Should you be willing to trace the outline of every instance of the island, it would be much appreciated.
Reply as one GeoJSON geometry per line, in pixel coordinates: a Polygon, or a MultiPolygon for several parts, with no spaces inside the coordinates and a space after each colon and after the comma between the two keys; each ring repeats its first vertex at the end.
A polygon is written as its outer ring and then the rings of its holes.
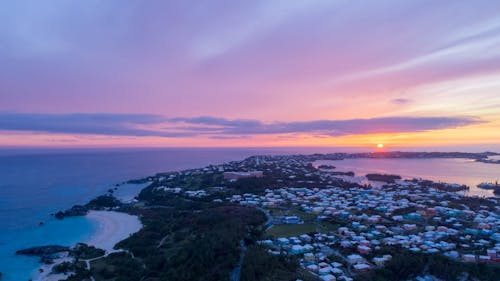
{"type": "MultiPolygon", "coordinates": [[[[113,251],[102,251],[89,245],[78,245],[68,250],[71,259],[53,266],[54,273],[64,273],[67,280],[146,280],[150,281],[171,280],[359,280],[498,280],[500,273],[500,200],[496,198],[467,197],[457,192],[464,186],[433,182],[422,179],[402,180],[396,175],[371,175],[372,180],[383,180],[386,184],[380,188],[348,181],[345,175],[336,175],[330,170],[313,166],[314,161],[335,158],[366,157],[372,154],[314,154],[310,155],[254,156],[242,160],[181,171],[160,173],[134,182],[149,183],[131,203],[120,202],[109,193],[93,200],[72,212],[62,211],[62,215],[84,215],[95,210],[125,213],[141,218],[142,228],[114,246],[113,251]]],[[[435,155],[444,157],[465,156],[481,160],[483,154],[463,154],[393,153],[393,157],[400,155],[420,157],[435,155]]]]}
{"type": "Polygon", "coordinates": [[[401,176],[397,175],[376,174],[367,174],[366,177],[368,180],[375,181],[379,181],[389,183],[395,183],[396,180],[400,180],[401,178],[401,176]]]}

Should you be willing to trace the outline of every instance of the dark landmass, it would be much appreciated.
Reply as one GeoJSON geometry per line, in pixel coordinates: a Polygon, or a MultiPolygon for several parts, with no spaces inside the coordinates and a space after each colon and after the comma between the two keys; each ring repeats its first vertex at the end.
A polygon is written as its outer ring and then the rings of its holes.
{"type": "Polygon", "coordinates": [[[90,246],[83,243],[78,243],[75,247],[71,249],[70,254],[72,256],[76,258],[77,259],[91,259],[99,257],[104,255],[105,251],[101,249],[95,248],[94,246],[90,246]]]}
{"type": "Polygon", "coordinates": [[[500,164],[500,159],[478,159],[475,161],[489,164],[500,164]]]}
{"type": "Polygon", "coordinates": [[[16,251],[16,254],[19,255],[36,256],[40,257],[40,262],[47,264],[51,264],[55,258],[55,255],[59,253],[65,252],[69,252],[70,248],[68,247],[56,245],[50,245],[46,246],[38,246],[16,251]]]}
{"type": "Polygon", "coordinates": [[[319,165],[318,168],[321,169],[335,169],[336,167],[332,165],[319,165]]]}
{"type": "Polygon", "coordinates": [[[414,183],[429,188],[435,188],[442,191],[447,191],[456,192],[460,191],[469,190],[470,188],[469,186],[460,184],[453,184],[441,182],[435,182],[430,180],[416,179],[412,179],[410,180],[406,180],[404,181],[414,183]]]}
{"type": "Polygon", "coordinates": [[[368,180],[384,182],[389,183],[395,183],[395,180],[400,180],[401,178],[401,176],[397,175],[379,174],[367,174],[366,177],[368,180]]]}
{"type": "Polygon", "coordinates": [[[142,184],[147,183],[153,180],[151,177],[146,177],[148,178],[135,179],[127,181],[126,183],[131,184],[142,184]]]}
{"type": "Polygon", "coordinates": [[[50,255],[62,252],[67,252],[71,249],[69,247],[56,245],[48,245],[46,246],[38,246],[16,251],[16,254],[21,255],[39,256],[46,255],[50,255]]]}
{"type": "MultiPolygon", "coordinates": [[[[272,156],[276,159],[279,157],[287,157],[299,160],[311,162],[319,160],[342,160],[346,159],[369,158],[382,159],[386,158],[417,159],[442,158],[447,158],[451,159],[456,158],[476,160],[475,161],[493,164],[500,164],[499,160],[488,159],[488,157],[500,155],[500,153],[490,152],[473,153],[459,152],[413,152],[391,151],[385,152],[379,151],[381,152],[353,153],[337,153],[319,154],[301,155],[279,156],[272,156]]],[[[256,156],[259,157],[267,157],[265,156],[256,156]]]]}
{"type": "Polygon", "coordinates": [[[62,219],[66,217],[79,216],[83,216],[87,215],[88,211],[88,210],[85,206],[77,205],[76,205],[71,208],[65,211],[60,211],[55,214],[55,217],[58,219],[62,219]]]}
{"type": "Polygon", "coordinates": [[[329,172],[332,174],[330,175],[346,176],[354,177],[355,175],[355,173],[351,171],[347,172],[344,172],[336,171],[334,172],[329,172]]]}
{"type": "MultiPolygon", "coordinates": [[[[90,209],[111,209],[139,216],[144,226],[141,230],[115,246],[121,251],[103,256],[102,250],[83,244],[78,245],[69,252],[75,258],[74,262],[59,264],[53,271],[71,274],[66,280],[73,281],[89,280],[92,276],[95,281],[149,281],[234,280],[251,281],[298,280],[311,281],[319,279],[301,267],[299,256],[281,252],[271,254],[270,249],[260,244],[263,239],[270,239],[265,230],[269,225],[268,213],[254,203],[252,198],[262,198],[267,194],[290,187],[306,189],[301,198],[313,190],[327,192],[332,186],[348,193],[352,188],[371,195],[371,187],[345,181],[337,176],[354,174],[321,170],[314,167],[311,163],[317,160],[339,160],[353,158],[464,158],[481,160],[495,153],[432,153],[386,152],[349,154],[343,153],[282,156],[253,156],[244,160],[177,172],[168,172],[141,179],[129,181],[128,183],[151,183],[137,195],[137,202],[123,204],[110,194],[100,196],[83,206],[76,206],[64,212],[62,217],[69,215],[84,215],[90,209]],[[235,181],[224,180],[223,172],[241,172],[263,171],[263,177],[242,178],[235,181]],[[243,198],[241,202],[228,200],[238,196],[243,198]],[[236,272],[240,272],[237,279],[232,278],[236,272]],[[84,262],[90,259],[90,269],[84,262]]],[[[459,280],[464,271],[468,275],[464,280],[497,280],[498,269],[488,264],[478,263],[468,264],[439,255],[413,253],[401,248],[384,246],[376,254],[389,254],[394,258],[385,266],[362,273],[350,275],[357,280],[408,280],[428,273],[445,280],[459,280]]],[[[488,199],[459,197],[449,193],[464,187],[415,179],[409,181],[408,190],[434,189],[438,191],[434,201],[447,201],[447,206],[467,211],[485,212],[485,208],[495,209],[497,202],[488,199]]],[[[402,190],[394,182],[401,176],[372,174],[366,177],[388,183],[385,189],[377,192],[402,190]]],[[[332,216],[324,220],[332,227],[351,226],[351,221],[347,218],[332,216]]],[[[349,206],[352,215],[376,214],[376,210],[368,208],[365,204],[349,206]]],[[[391,215],[419,215],[424,210],[412,206],[395,210],[391,215]]],[[[397,225],[381,212],[381,224],[386,224],[398,233],[397,225]]],[[[408,218],[420,228],[430,222],[427,217],[421,218],[408,218]]],[[[339,252],[346,254],[357,251],[350,248],[340,249],[337,244],[339,252]]],[[[464,214],[460,221],[466,226],[472,225],[464,214]]],[[[318,231],[318,224],[306,233],[312,236],[318,231]]],[[[321,196],[310,196],[311,200],[319,200],[321,196]]],[[[443,221],[434,223],[454,227],[443,221]]],[[[375,254],[369,254],[366,258],[371,261],[375,254]]],[[[284,207],[279,205],[278,210],[283,211],[284,207]]]]}
{"type": "Polygon", "coordinates": [[[479,160],[485,160],[491,156],[500,155],[499,153],[490,152],[476,153],[454,152],[409,152],[391,151],[389,152],[381,152],[359,153],[347,154],[345,158],[408,158],[412,158],[410,159],[419,158],[425,159],[428,158],[459,158],[479,160]]]}
{"type": "Polygon", "coordinates": [[[124,204],[122,202],[112,195],[108,194],[109,195],[102,195],[94,199],[93,199],[88,203],[84,206],[89,210],[91,209],[94,210],[102,210],[112,208],[120,207],[124,204]]]}
{"type": "Polygon", "coordinates": [[[124,204],[111,194],[102,195],[97,197],[98,198],[93,199],[85,205],[76,205],[69,209],[65,211],[60,211],[55,214],[56,219],[63,219],[66,217],[79,216],[83,216],[87,215],[89,210],[109,210],[107,209],[122,207],[124,204]]]}

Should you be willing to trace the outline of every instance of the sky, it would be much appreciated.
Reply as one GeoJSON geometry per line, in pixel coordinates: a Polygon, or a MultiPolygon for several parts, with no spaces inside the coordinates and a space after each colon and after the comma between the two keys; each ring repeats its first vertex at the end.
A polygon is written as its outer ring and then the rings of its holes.
{"type": "Polygon", "coordinates": [[[45,1],[6,0],[0,3],[0,147],[57,147],[134,146],[138,147],[201,146],[343,146],[374,147],[381,142],[387,147],[433,147],[474,146],[488,148],[500,148],[500,1],[421,0],[395,1],[306,0],[196,1],[125,0],[45,1]]]}

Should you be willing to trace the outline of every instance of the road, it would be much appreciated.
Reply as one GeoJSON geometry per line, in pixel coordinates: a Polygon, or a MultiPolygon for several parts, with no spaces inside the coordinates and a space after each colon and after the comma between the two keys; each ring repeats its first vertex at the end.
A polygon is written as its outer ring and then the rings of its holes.
{"type": "Polygon", "coordinates": [[[256,206],[255,208],[263,212],[266,216],[267,220],[265,224],[264,224],[266,228],[265,230],[267,231],[268,230],[274,226],[274,220],[272,216],[270,215],[269,211],[263,208],[259,207],[256,206]]]}
{"type": "Polygon", "coordinates": [[[233,271],[231,276],[231,280],[234,281],[240,281],[241,273],[241,269],[243,264],[247,249],[247,247],[245,244],[244,239],[240,240],[240,246],[242,250],[242,252],[240,256],[240,260],[237,266],[233,271]]]}

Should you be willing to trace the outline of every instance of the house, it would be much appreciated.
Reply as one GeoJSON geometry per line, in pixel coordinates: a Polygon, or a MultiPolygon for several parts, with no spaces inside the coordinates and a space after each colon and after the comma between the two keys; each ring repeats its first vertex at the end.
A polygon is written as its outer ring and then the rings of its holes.
{"type": "Polygon", "coordinates": [[[319,268],[316,264],[313,264],[306,266],[306,269],[309,271],[314,272],[318,272],[319,268]]]}
{"type": "Polygon", "coordinates": [[[326,274],[328,275],[324,275],[320,277],[322,279],[320,280],[327,281],[336,281],[336,277],[330,274],[326,274]]]}
{"type": "Polygon", "coordinates": [[[291,249],[291,253],[295,255],[304,253],[304,247],[300,245],[293,245],[291,249]]]}
{"type": "Polygon", "coordinates": [[[491,259],[493,259],[497,258],[497,251],[494,249],[488,249],[487,251],[487,255],[491,257],[491,259]]]}
{"type": "Polygon", "coordinates": [[[278,243],[282,245],[286,245],[289,244],[289,239],[285,238],[278,238],[278,243]]]}
{"type": "Polygon", "coordinates": [[[310,261],[314,261],[315,259],[315,258],[314,254],[310,253],[306,253],[305,255],[304,253],[304,259],[310,261]]]}
{"type": "Polygon", "coordinates": [[[379,267],[383,267],[386,261],[386,260],[380,257],[375,257],[374,259],[373,257],[373,262],[379,267]]]}
{"type": "Polygon", "coordinates": [[[462,256],[462,260],[465,262],[476,262],[476,256],[471,254],[465,254],[462,256]]]}
{"type": "Polygon", "coordinates": [[[381,257],[377,257],[373,258],[373,261],[377,266],[382,267],[389,261],[393,258],[392,257],[391,255],[385,255],[381,257]]]}
{"type": "Polygon", "coordinates": [[[360,264],[355,264],[353,267],[355,271],[360,272],[364,272],[370,270],[371,268],[368,264],[362,263],[358,263],[360,264]]]}
{"type": "Polygon", "coordinates": [[[303,234],[299,236],[300,240],[304,241],[305,242],[310,242],[312,239],[309,235],[305,234],[303,234]]]}
{"type": "Polygon", "coordinates": [[[489,262],[491,261],[491,257],[486,255],[487,256],[483,255],[480,255],[479,258],[479,262],[489,262]]]}
{"type": "Polygon", "coordinates": [[[331,266],[329,264],[324,262],[321,262],[318,264],[320,268],[328,268],[331,266]]]}
{"type": "Polygon", "coordinates": [[[363,245],[359,245],[357,248],[358,252],[361,254],[369,254],[371,252],[371,248],[363,245]]]}
{"type": "Polygon", "coordinates": [[[330,267],[326,267],[322,268],[320,267],[318,271],[319,275],[329,275],[331,273],[331,269],[330,267]]]}
{"type": "Polygon", "coordinates": [[[406,231],[412,231],[417,229],[417,226],[414,224],[404,224],[403,227],[406,231]]]}
{"type": "Polygon", "coordinates": [[[340,263],[336,262],[332,262],[331,264],[334,268],[338,268],[344,266],[340,263]]]}
{"type": "Polygon", "coordinates": [[[352,246],[352,242],[346,240],[342,240],[344,241],[341,241],[340,245],[342,246],[340,247],[347,248],[348,248],[352,246]]]}
{"type": "Polygon", "coordinates": [[[302,224],[303,222],[299,217],[295,216],[287,216],[282,219],[282,223],[287,224],[302,224]]]}
{"type": "Polygon", "coordinates": [[[252,177],[259,178],[263,177],[263,172],[261,171],[252,171],[250,172],[225,172],[224,171],[223,176],[225,180],[234,181],[244,178],[250,178],[252,177]]]}
{"type": "Polygon", "coordinates": [[[361,256],[357,254],[352,254],[348,256],[347,255],[347,259],[348,263],[353,264],[361,263],[365,261],[365,259],[361,256]]]}

